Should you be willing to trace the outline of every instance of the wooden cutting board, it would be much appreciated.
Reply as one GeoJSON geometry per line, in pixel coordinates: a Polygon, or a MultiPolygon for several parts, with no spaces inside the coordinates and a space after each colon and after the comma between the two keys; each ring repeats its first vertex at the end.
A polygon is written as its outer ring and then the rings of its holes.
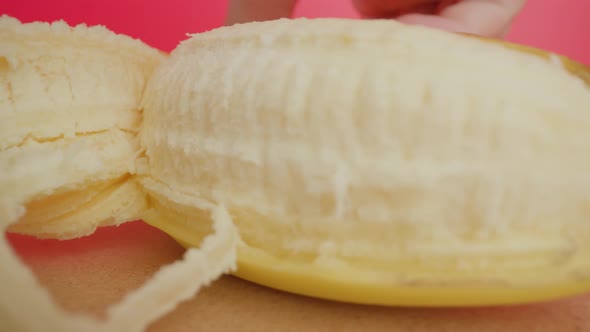
{"type": "MultiPolygon", "coordinates": [[[[227,275],[203,290],[191,300],[182,304],[172,313],[152,325],[149,332],[220,331],[298,331],[329,331],[456,332],[472,331],[485,332],[581,332],[590,331],[590,295],[548,303],[522,306],[467,309],[449,309],[393,308],[345,304],[314,299],[281,292],[247,282],[227,275]]],[[[128,291],[139,286],[162,265],[180,259],[183,249],[165,234],[141,222],[133,222],[121,226],[102,229],[92,236],[70,241],[38,240],[23,236],[9,235],[11,242],[24,261],[31,266],[41,282],[49,289],[59,303],[71,311],[84,312],[101,315],[107,305],[116,302],[128,291]]]]}

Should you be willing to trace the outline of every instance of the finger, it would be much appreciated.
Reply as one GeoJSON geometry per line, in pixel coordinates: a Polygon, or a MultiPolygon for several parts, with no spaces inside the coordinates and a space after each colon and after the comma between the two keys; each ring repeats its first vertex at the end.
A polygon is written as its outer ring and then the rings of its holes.
{"type": "Polygon", "coordinates": [[[359,5],[364,4],[362,15],[366,18],[394,18],[403,15],[412,13],[415,14],[427,14],[436,15],[446,8],[461,1],[459,0],[394,0],[383,1],[369,0],[356,0],[359,5]],[[373,6],[378,4],[378,7],[373,6]]]}
{"type": "Polygon", "coordinates": [[[354,0],[353,3],[361,16],[365,18],[391,18],[412,10],[430,14],[435,10],[437,5],[441,1],[437,0],[354,0]]]}
{"type": "Polygon", "coordinates": [[[405,23],[424,25],[456,32],[462,32],[491,37],[503,37],[509,29],[515,17],[525,4],[527,0],[464,0],[448,6],[440,11],[438,16],[419,14],[410,14],[398,17],[398,20],[405,23]]]}
{"type": "Polygon", "coordinates": [[[468,32],[466,27],[460,23],[453,20],[436,15],[416,14],[408,14],[397,17],[396,20],[403,23],[413,25],[419,25],[426,26],[438,29],[452,32],[471,33],[473,32],[468,32]]]}
{"type": "Polygon", "coordinates": [[[409,7],[404,7],[392,12],[387,14],[386,18],[394,18],[403,15],[411,13],[424,14],[437,14],[438,4],[435,2],[428,2],[430,3],[425,3],[409,7]]]}
{"type": "Polygon", "coordinates": [[[456,4],[448,7],[440,13],[441,16],[452,20],[461,24],[468,28],[470,32],[477,34],[489,36],[502,36],[507,32],[514,19],[520,10],[524,7],[526,0],[464,0],[456,4]]]}
{"type": "Polygon", "coordinates": [[[274,0],[270,1],[266,0],[230,0],[225,25],[232,25],[238,23],[243,23],[255,21],[264,21],[288,17],[291,16],[297,1],[298,0],[274,0]]]}

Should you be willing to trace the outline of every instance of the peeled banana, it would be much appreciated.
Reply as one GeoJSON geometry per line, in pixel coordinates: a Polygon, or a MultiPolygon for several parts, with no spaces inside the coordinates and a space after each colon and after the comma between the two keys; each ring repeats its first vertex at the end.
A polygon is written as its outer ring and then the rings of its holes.
{"type": "MultiPolygon", "coordinates": [[[[384,20],[289,19],[241,24],[192,35],[167,56],[124,38],[100,30],[111,46],[95,47],[97,33],[86,32],[84,42],[58,41],[59,32],[96,31],[85,27],[71,29],[63,25],[25,25],[4,17],[0,34],[16,52],[5,52],[1,97],[0,182],[7,189],[0,196],[0,217],[11,230],[35,235],[66,238],[88,234],[98,226],[140,218],[172,235],[188,249],[185,261],[161,271],[154,281],[111,310],[107,321],[92,325],[111,330],[138,331],[199,289],[200,285],[230,271],[251,281],[300,294],[360,303],[399,305],[472,305],[532,302],[569,295],[590,290],[590,178],[589,174],[590,78],[587,68],[570,60],[538,50],[384,20]],[[76,92],[57,79],[29,92],[45,71],[59,67],[58,76],[85,75],[84,84],[97,94],[76,92]],[[41,46],[60,56],[25,70],[15,64],[38,62],[41,46]],[[178,296],[161,302],[144,300],[180,288],[178,296]],[[27,93],[14,94],[17,81],[27,93]]],[[[6,266],[16,270],[15,256],[5,253],[6,266]]],[[[0,299],[0,313],[18,317],[0,299]]],[[[19,289],[33,286],[30,277],[19,289]]],[[[19,285],[15,277],[2,284],[19,285]]]]}
{"type": "Polygon", "coordinates": [[[506,303],[541,300],[590,288],[589,166],[590,90],[584,78],[567,71],[567,64],[555,55],[545,58],[473,38],[398,24],[388,21],[321,20],[288,20],[233,26],[198,35],[180,45],[154,72],[143,99],[144,121],[139,140],[145,149],[146,173],[139,178],[148,191],[168,196],[172,191],[190,193],[197,199],[222,204],[229,209],[241,234],[238,276],[275,287],[320,297],[378,304],[459,305],[506,303]]]}

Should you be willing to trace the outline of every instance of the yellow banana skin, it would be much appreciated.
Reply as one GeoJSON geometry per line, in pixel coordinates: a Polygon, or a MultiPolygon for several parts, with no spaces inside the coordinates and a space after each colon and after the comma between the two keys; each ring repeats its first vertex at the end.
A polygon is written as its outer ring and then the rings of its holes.
{"type": "MultiPolygon", "coordinates": [[[[144,100],[144,127],[139,137],[146,152],[148,176],[182,192],[192,192],[201,200],[224,205],[230,210],[241,236],[236,275],[275,288],[329,299],[372,304],[435,306],[507,304],[545,300],[590,290],[590,225],[587,221],[590,196],[587,170],[590,165],[588,136],[590,95],[586,68],[572,61],[539,50],[382,21],[310,20],[300,19],[233,26],[194,36],[176,49],[150,80],[144,100]]],[[[182,225],[152,223],[190,246],[192,242],[181,230],[182,225]]]]}

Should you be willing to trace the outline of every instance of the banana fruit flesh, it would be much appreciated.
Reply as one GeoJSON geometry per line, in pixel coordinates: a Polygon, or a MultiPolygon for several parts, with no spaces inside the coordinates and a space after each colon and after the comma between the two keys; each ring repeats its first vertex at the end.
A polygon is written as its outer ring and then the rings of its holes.
{"type": "MultiPolygon", "coordinates": [[[[585,77],[569,71],[571,64],[556,56],[543,57],[479,39],[384,21],[284,20],[226,27],[195,36],[181,44],[153,74],[143,99],[144,121],[140,139],[145,151],[146,174],[140,174],[141,183],[152,192],[173,189],[228,208],[241,234],[238,276],[266,285],[308,295],[362,303],[424,305],[463,305],[529,302],[574,293],[590,288],[589,166],[590,91],[585,77]]],[[[186,233],[168,223],[155,225],[177,235],[186,233]]],[[[180,235],[179,240],[190,247],[190,239],[180,235]]]]}
{"type": "Polygon", "coordinates": [[[0,320],[17,330],[37,330],[40,326],[63,331],[139,331],[223,273],[234,271],[239,276],[265,285],[307,295],[351,302],[396,305],[473,305],[529,302],[574,294],[590,289],[589,165],[590,81],[586,67],[546,52],[382,20],[300,19],[242,24],[193,35],[167,56],[137,41],[97,27],[21,23],[9,17],[0,18],[0,164],[0,226],[11,231],[43,237],[67,239],[90,234],[98,227],[140,218],[170,234],[189,249],[183,261],[162,269],[150,282],[108,310],[106,321],[70,315],[58,309],[1,239],[0,261],[6,274],[0,274],[0,284],[23,300],[14,304],[7,295],[0,300],[0,320]],[[34,308],[44,320],[24,320],[20,315],[34,308]]]}

